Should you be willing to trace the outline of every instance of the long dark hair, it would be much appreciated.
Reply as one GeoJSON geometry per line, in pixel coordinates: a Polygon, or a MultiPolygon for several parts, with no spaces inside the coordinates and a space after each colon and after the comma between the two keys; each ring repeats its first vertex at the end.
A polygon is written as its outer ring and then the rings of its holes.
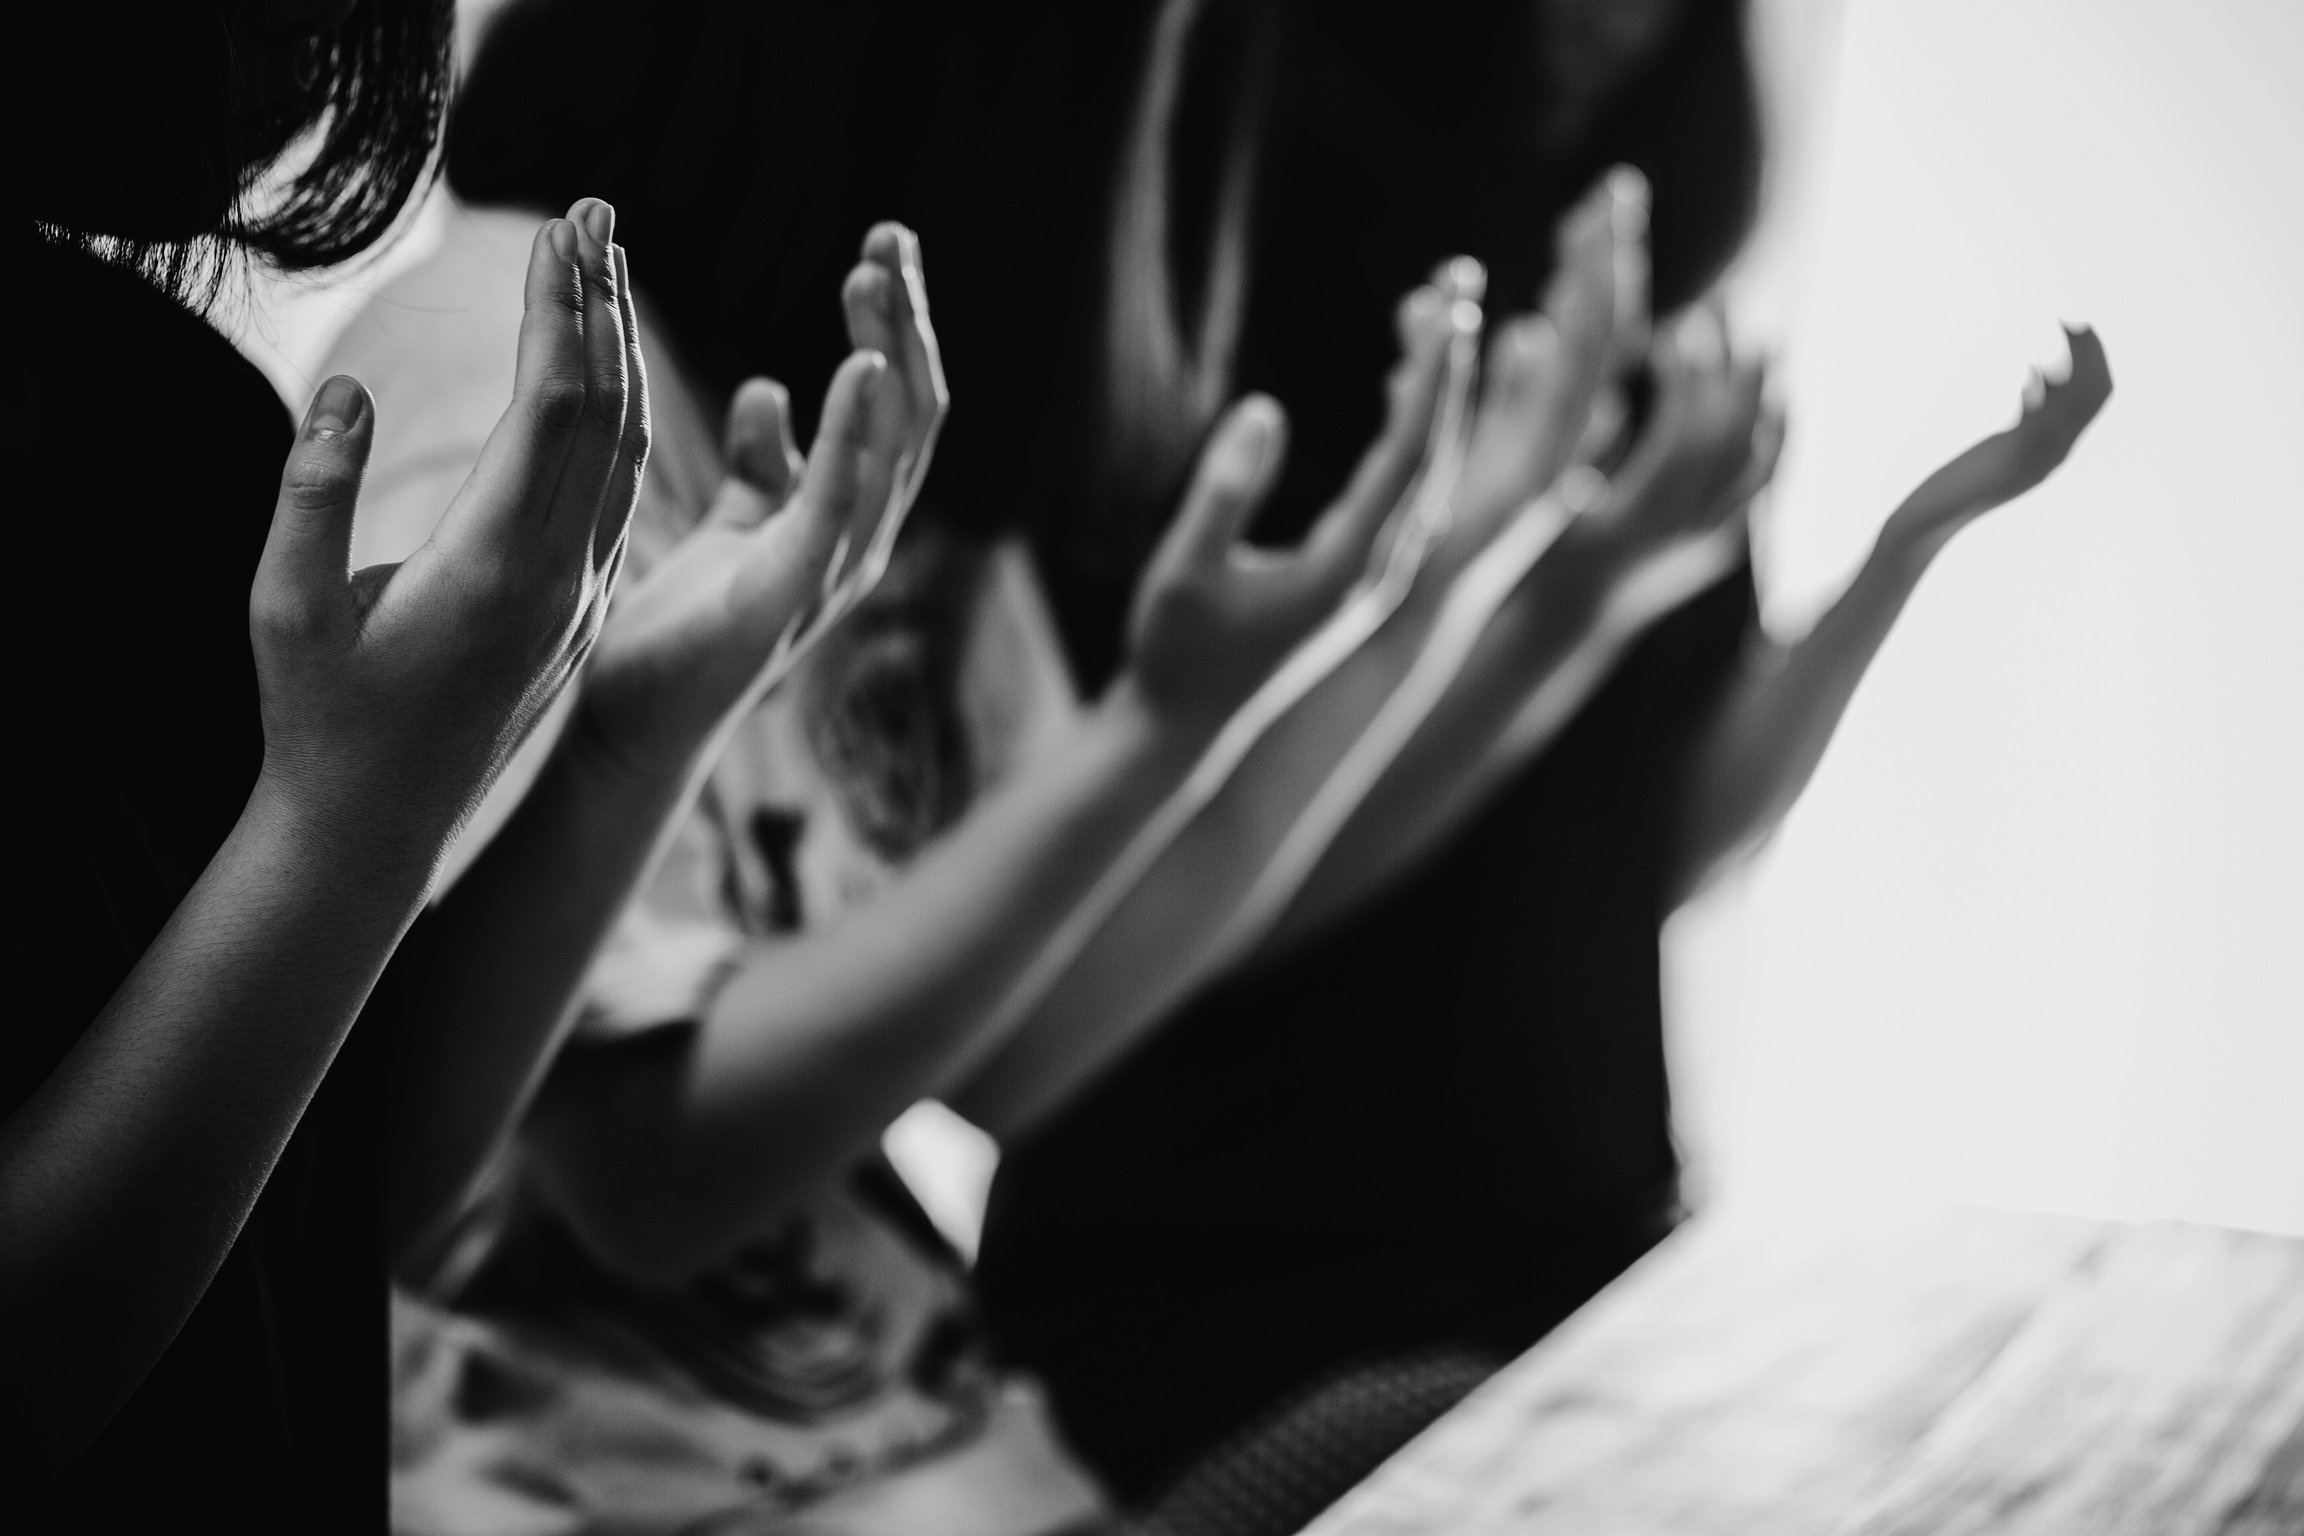
{"type": "Polygon", "coordinates": [[[1665,309],[1701,293],[1739,248],[1756,208],[1760,145],[1739,0],[1007,0],[962,6],[932,0],[512,0],[482,42],[449,130],[448,180],[467,201],[547,210],[588,189],[614,200],[646,287],[685,359],[719,389],[764,370],[790,383],[804,424],[843,345],[833,291],[868,222],[898,216],[920,229],[956,403],[927,498],[942,517],[1029,531],[1078,672],[1093,687],[1114,665],[1128,593],[1216,409],[1242,388],[1270,389],[1295,417],[1290,466],[1258,533],[1291,538],[1335,489],[1378,420],[1393,301],[1443,256],[1468,251],[1490,264],[1498,308],[1524,308],[1549,268],[1551,222],[1610,163],[1637,163],[1654,183],[1655,293],[1665,309]],[[617,135],[539,131],[553,99],[589,99],[616,90],[635,131],[617,135]]]}
{"type": "Polygon", "coordinates": [[[11,81],[18,142],[43,144],[42,154],[20,156],[19,212],[43,238],[75,245],[136,271],[195,308],[213,299],[237,255],[291,272],[336,265],[371,247],[427,185],[451,86],[454,0],[360,0],[338,28],[316,41],[309,82],[295,100],[260,116],[235,116],[232,106],[237,52],[232,17],[216,0],[145,0],[128,8],[46,5],[11,31],[23,64],[11,81]],[[294,171],[271,178],[286,156],[294,171]]]}

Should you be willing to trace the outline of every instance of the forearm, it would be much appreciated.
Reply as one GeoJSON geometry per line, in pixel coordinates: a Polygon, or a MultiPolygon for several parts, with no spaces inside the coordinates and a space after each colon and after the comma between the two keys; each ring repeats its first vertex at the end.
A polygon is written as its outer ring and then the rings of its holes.
{"type": "Polygon", "coordinates": [[[1243,908],[1340,760],[1379,716],[1419,659],[1442,607],[1428,591],[1399,606],[1369,639],[1265,731],[1212,800],[1195,814],[1108,917],[1037,1006],[1032,1017],[968,1085],[958,1107],[998,1135],[1018,1131],[1125,1049],[1183,995],[1225,963],[1243,908]]]}
{"type": "Polygon", "coordinates": [[[62,1064],[0,1127],[0,1359],[7,1360],[7,1440],[38,1480],[67,1460],[121,1405],[164,1351],[223,1260],[390,953],[420,904],[441,840],[387,834],[309,814],[267,780],[160,935],[62,1064]]]}
{"type": "Polygon", "coordinates": [[[688,793],[705,749],[640,764],[597,751],[578,725],[562,736],[516,811],[449,893],[424,918],[385,978],[372,1010],[390,1028],[393,1040],[387,1237],[397,1263],[418,1263],[515,1127],[556,1052],[582,981],[602,940],[630,898],[688,793]]]}
{"type": "Polygon", "coordinates": [[[1786,645],[1755,629],[1735,675],[1690,752],[1680,789],[1670,891],[1675,902],[1695,892],[1718,866],[1769,834],[1804,791],[1860,683],[1941,543],[1896,537],[1885,533],[1846,591],[1801,640],[1786,645]]]}
{"type": "Polygon", "coordinates": [[[848,1167],[914,1099],[947,1091],[993,1043],[1005,1002],[1049,939],[1184,773],[1207,731],[1155,716],[1124,682],[1086,717],[1074,739],[1041,770],[986,797],[951,835],[922,854],[876,902],[826,932],[753,949],[695,1029],[670,1048],[584,1051],[556,1069],[531,1124],[540,1166],[558,1201],[605,1253],[636,1273],[684,1274],[750,1233],[813,1184],[848,1167]]]}

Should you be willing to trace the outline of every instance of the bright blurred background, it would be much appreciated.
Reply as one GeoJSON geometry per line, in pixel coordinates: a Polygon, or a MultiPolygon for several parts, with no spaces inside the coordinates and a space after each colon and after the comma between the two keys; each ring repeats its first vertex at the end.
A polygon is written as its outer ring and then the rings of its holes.
{"type": "MultiPolygon", "coordinates": [[[[1667,936],[1676,1093],[1698,1199],[1916,1195],[2116,1217],[2168,1216],[2304,1234],[2304,605],[2290,593],[2304,562],[2304,281],[2304,4],[2272,0],[1759,0],[1754,22],[1775,95],[1778,153],[1771,220],[1735,290],[1748,329],[1777,338],[1793,437],[1759,536],[1769,620],[1794,631],[1839,589],[1887,512],[1927,468],[2011,417],[2029,365],[2062,361],[2057,319],[2087,319],[2107,340],[2119,393],[2050,485],[1961,537],[1929,577],[1857,699],[1814,784],[1773,845],[1677,919],[1667,936]]],[[[344,282],[270,289],[241,321],[246,345],[300,405],[320,356],[369,288],[426,247],[421,222],[397,251],[344,282]]],[[[899,1125],[891,1146],[945,1226],[966,1233],[990,1170],[990,1147],[926,1109],[899,1125]]]]}
{"type": "Polygon", "coordinates": [[[1794,629],[1840,588],[1889,508],[1934,462],[2011,418],[2027,365],[2061,358],[2058,317],[2091,321],[2107,342],[2119,388],[2104,416],[2049,485],[1963,535],[1928,578],[1861,692],[1807,796],[1753,868],[1675,925],[1673,1004],[1684,1132],[1710,1192],[1728,1196],[1895,1190],[2099,1216],[2163,1216],[2304,1233],[2304,606],[2295,589],[2304,560],[2304,370],[2304,6],[2279,0],[1855,0],[1837,14],[1812,6],[1829,66],[1789,178],[1798,230],[1784,367],[1793,437],[1763,533],[1763,584],[1770,621],[1794,629]]]}

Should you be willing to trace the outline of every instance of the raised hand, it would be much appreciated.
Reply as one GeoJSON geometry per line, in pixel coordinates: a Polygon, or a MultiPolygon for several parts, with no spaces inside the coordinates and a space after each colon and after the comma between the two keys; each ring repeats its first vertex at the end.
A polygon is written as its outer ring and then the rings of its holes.
{"type": "Polygon", "coordinates": [[[528,267],[513,398],[470,476],[425,544],[401,563],[348,571],[354,512],[375,429],[375,407],[357,381],[339,375],[321,386],[291,453],[250,604],[266,741],[264,784],[340,825],[364,826],[428,859],[477,801],[512,748],[581,663],[600,627],[649,445],[646,381],[627,295],[629,278],[608,204],[588,198],[537,231],[528,267]]]}
{"type": "Polygon", "coordinates": [[[1456,515],[1434,576],[1452,574],[1492,537],[1511,514],[1542,493],[1573,465],[1602,461],[1616,445],[1626,419],[1624,375],[1642,360],[1649,338],[1646,241],[1648,192],[1644,178],[1628,167],[1615,169],[1563,218],[1558,230],[1555,269],[1540,310],[1495,326],[1486,351],[1479,411],[1474,422],[1456,515]]]}
{"type": "Polygon", "coordinates": [[[1891,515],[1882,533],[1883,544],[1930,556],[1970,521],[2036,487],[2060,465],[2111,395],[2113,383],[2104,347],[2090,327],[2065,327],[2069,364],[2060,380],[2035,371],[2026,388],[2018,421],[2011,427],[1979,442],[1931,474],[1891,515]]]}
{"type": "Polygon", "coordinates": [[[1706,307],[1684,316],[1656,343],[1652,364],[1657,393],[1653,414],[1614,479],[1590,494],[1595,504],[1587,521],[1594,534],[1616,546],[1625,574],[1642,563],[1701,546],[1722,569],[1742,552],[1748,505],[1772,476],[1783,435],[1782,417],[1764,400],[1765,368],[1756,360],[1734,356],[1718,313],[1706,307]]]}
{"type": "Polygon", "coordinates": [[[1334,611],[1348,590],[1369,571],[1372,551],[1427,460],[1443,404],[1449,351],[1477,333],[1480,312],[1465,286],[1478,280],[1476,270],[1443,275],[1403,300],[1399,320],[1404,354],[1389,379],[1387,420],[1345,489],[1298,547],[1275,551],[1246,545],[1239,536],[1277,476],[1285,450],[1285,417],[1276,402],[1254,395],[1234,405],[1211,434],[1180,513],[1141,579],[1131,621],[1131,675],[1149,703],[1201,719],[1221,718],[1245,700],[1295,646],[1334,611]]]}
{"type": "Polygon", "coordinates": [[[815,442],[804,460],[795,447],[785,390],[766,378],[747,381],[730,406],[725,447],[729,472],[705,518],[681,543],[618,596],[584,684],[576,728],[617,759],[684,763],[723,721],[780,677],[803,648],[867,592],[885,568],[889,548],[926,472],[948,399],[926,302],[916,239],[900,226],[883,224],[872,231],[842,290],[853,351],[834,375],[815,442]]]}

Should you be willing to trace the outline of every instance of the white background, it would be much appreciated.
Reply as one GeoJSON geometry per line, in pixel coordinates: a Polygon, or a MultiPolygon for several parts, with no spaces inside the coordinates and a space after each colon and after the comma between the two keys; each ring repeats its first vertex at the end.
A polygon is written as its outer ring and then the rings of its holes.
{"type": "Polygon", "coordinates": [[[1885,511],[1937,460],[2010,419],[2027,364],[2060,357],[2057,317],[2092,321],[2108,345],[2118,389],[2104,416],[2051,484],[1962,536],[1927,579],[1859,696],[1808,794],[1748,876],[1685,917],[1673,933],[1675,1026],[1686,1135],[1721,1195],[1884,1187],[2088,1215],[2167,1216],[2304,1233],[2304,464],[2304,5],[2278,0],[1857,0],[1845,8],[1812,154],[1786,372],[1793,437],[1764,533],[1763,584],[1771,620],[1795,632],[1859,561],[1885,511]]]}

